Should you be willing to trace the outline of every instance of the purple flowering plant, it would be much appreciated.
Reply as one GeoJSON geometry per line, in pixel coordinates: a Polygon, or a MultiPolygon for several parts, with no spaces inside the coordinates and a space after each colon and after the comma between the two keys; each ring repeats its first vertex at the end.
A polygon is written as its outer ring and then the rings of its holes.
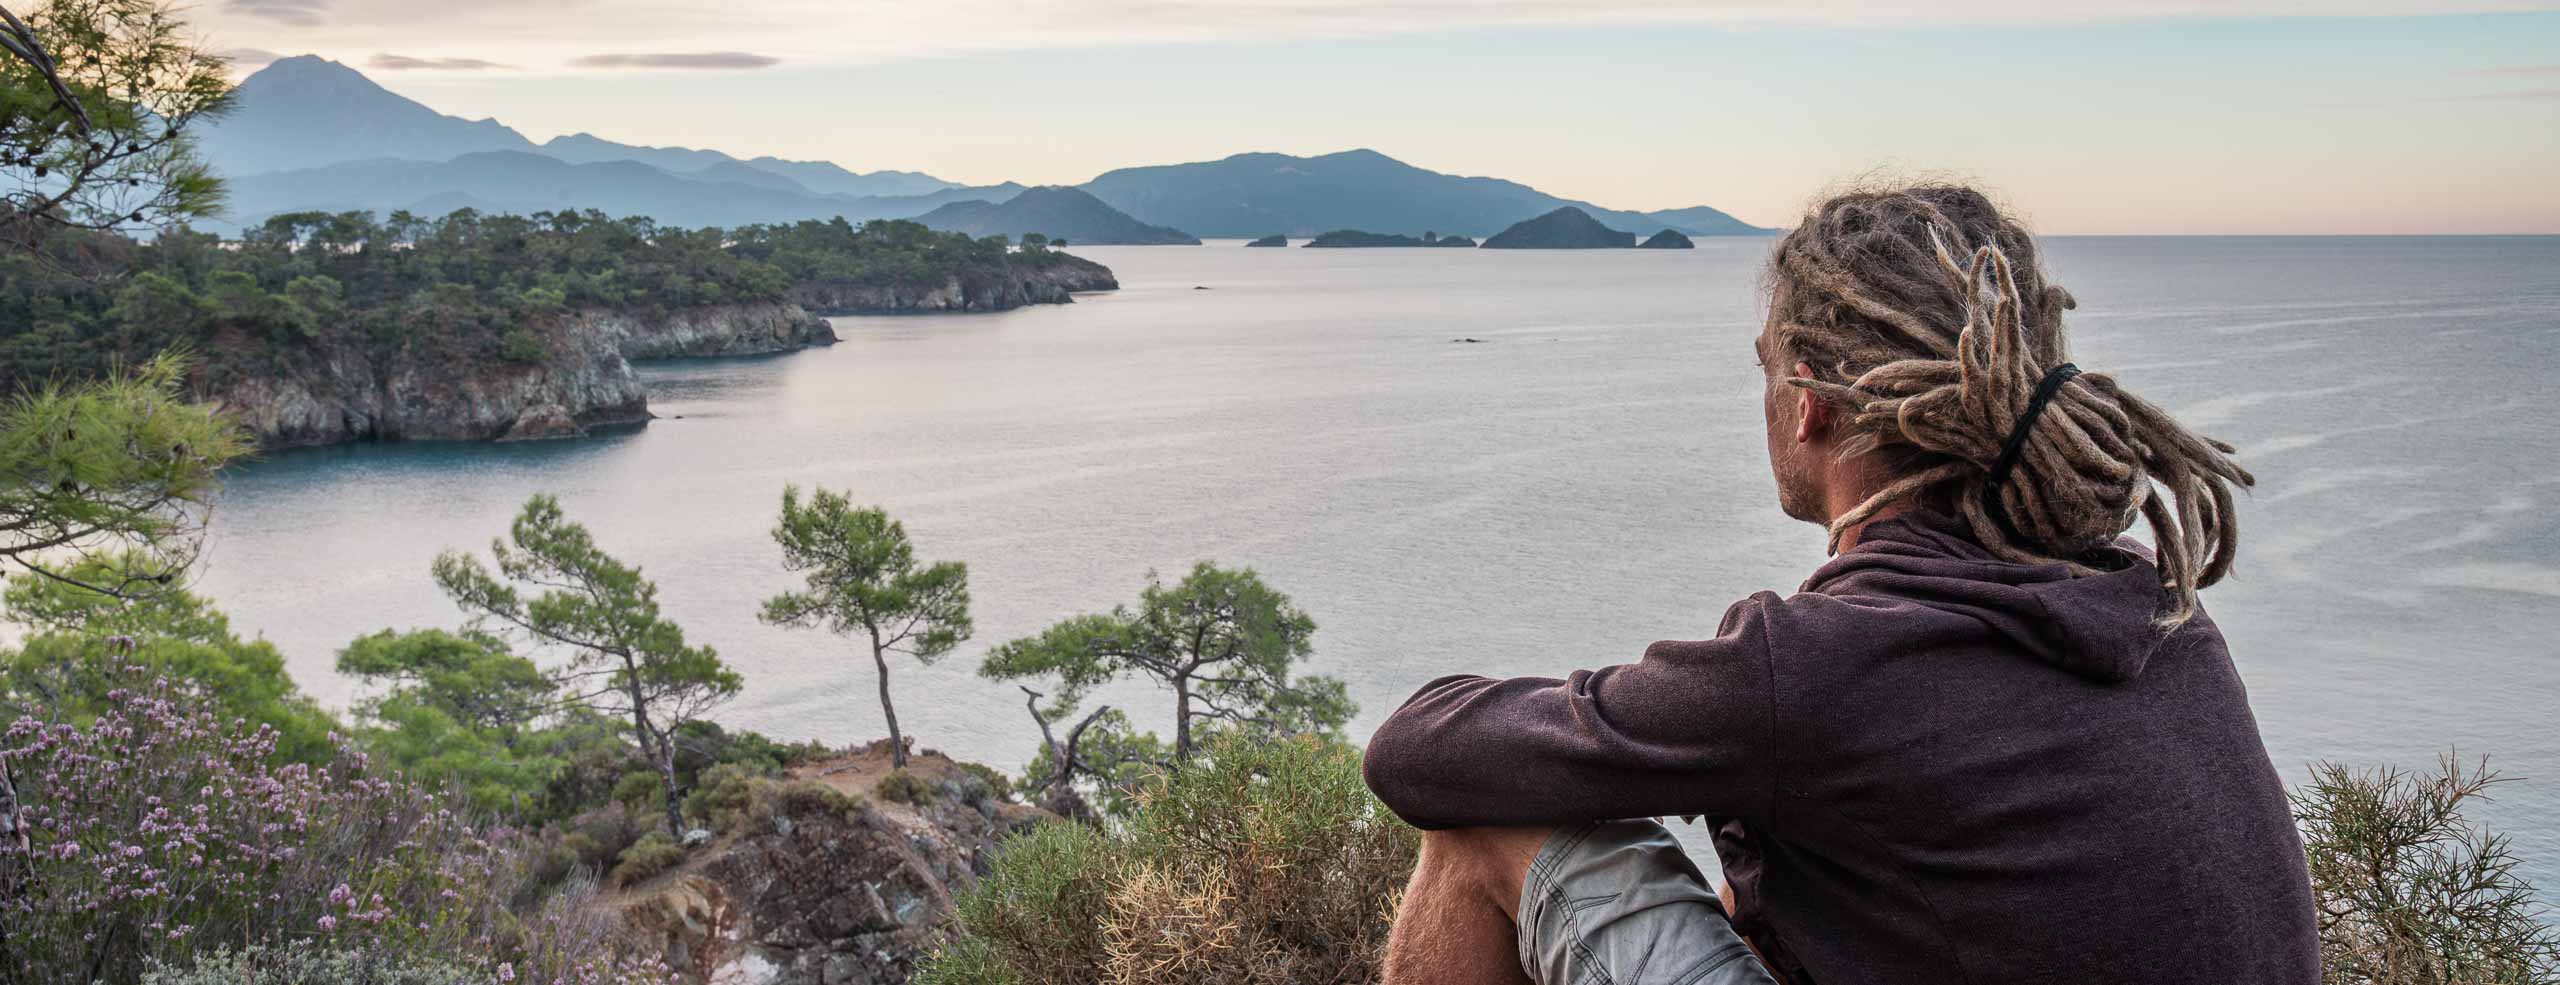
{"type": "Polygon", "coordinates": [[[0,842],[0,983],[46,985],[133,980],[148,968],[179,966],[218,949],[289,945],[431,955],[494,975],[500,967],[529,981],[590,980],[614,967],[605,939],[555,899],[528,921],[508,909],[527,888],[524,840],[504,827],[485,827],[399,774],[378,770],[346,739],[332,735],[337,754],[319,765],[278,761],[271,727],[219,716],[194,689],[128,665],[129,687],[110,691],[105,709],[85,725],[21,716],[0,733],[0,763],[17,794],[27,840],[0,842]]]}

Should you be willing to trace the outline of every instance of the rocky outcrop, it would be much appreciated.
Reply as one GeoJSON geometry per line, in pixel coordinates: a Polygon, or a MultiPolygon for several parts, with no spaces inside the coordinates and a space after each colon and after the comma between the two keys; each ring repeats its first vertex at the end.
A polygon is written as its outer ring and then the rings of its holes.
{"type": "Polygon", "coordinates": [[[627,360],[770,354],[835,343],[838,339],[829,323],[795,304],[761,303],[679,311],[645,316],[618,312],[590,311],[571,316],[567,329],[573,332],[593,332],[612,342],[627,360]]]}
{"type": "Polygon", "coordinates": [[[1659,231],[1639,244],[1637,248],[1656,249],[1692,249],[1696,246],[1689,237],[1676,230],[1664,229],[1659,231]]]}
{"type": "Polygon", "coordinates": [[[916,755],[908,768],[928,793],[921,803],[895,802],[880,796],[876,781],[887,773],[885,743],[877,743],[849,757],[795,769],[790,782],[820,783],[859,800],[859,807],[812,797],[777,797],[705,846],[675,872],[606,902],[630,942],[660,954],[691,981],[729,985],[904,985],[952,912],[952,898],[975,884],[1000,840],[1022,827],[1054,818],[1041,810],[1003,799],[984,779],[931,752],[916,755]]]}
{"type": "Polygon", "coordinates": [[[441,346],[415,342],[386,352],[346,333],[287,348],[239,337],[216,337],[207,371],[194,382],[195,396],[234,416],[269,450],[368,440],[529,440],[583,436],[598,428],[638,424],[650,419],[645,391],[629,365],[635,359],[783,352],[836,340],[831,328],[796,305],[773,303],[698,308],[663,312],[581,310],[525,327],[543,344],[539,362],[501,358],[492,339],[450,340],[441,346]],[[255,371],[240,368],[254,357],[255,371]]]}
{"type": "Polygon", "coordinates": [[[1288,238],[1282,234],[1274,234],[1247,242],[1247,247],[1265,248],[1284,247],[1288,246],[1288,238]]]}
{"type": "Polygon", "coordinates": [[[1117,281],[1107,266],[1063,253],[1052,253],[1044,264],[1032,270],[1011,266],[1004,270],[954,274],[930,285],[884,285],[819,281],[800,285],[788,291],[790,299],[812,312],[828,315],[1001,311],[1033,304],[1070,303],[1075,293],[1118,289],[1117,281]]]}

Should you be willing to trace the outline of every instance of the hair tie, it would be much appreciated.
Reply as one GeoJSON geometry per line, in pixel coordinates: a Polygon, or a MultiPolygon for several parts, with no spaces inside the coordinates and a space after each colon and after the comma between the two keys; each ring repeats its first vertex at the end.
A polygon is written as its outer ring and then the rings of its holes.
{"type": "Polygon", "coordinates": [[[2002,451],[1988,475],[1987,490],[1995,489],[2004,484],[2020,457],[2036,420],[2062,385],[2081,372],[2074,364],[2066,362],[2055,367],[2045,375],[2034,392],[2028,405],[2008,436],[2002,451]]]}

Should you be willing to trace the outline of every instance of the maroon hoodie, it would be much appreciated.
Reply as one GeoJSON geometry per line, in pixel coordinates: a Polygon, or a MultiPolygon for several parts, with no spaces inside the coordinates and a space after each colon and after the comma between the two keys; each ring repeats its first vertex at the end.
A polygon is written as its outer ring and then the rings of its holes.
{"type": "Polygon", "coordinates": [[[1551,678],[1446,677],[1428,684],[1376,731],[1365,758],[1369,786],[1400,816],[1421,828],[1549,824],[1640,816],[1709,815],[1737,895],[1737,925],[1780,952],[1796,983],[2318,983],[2317,927],[2300,838],[2220,633],[2202,613],[2170,632],[2153,621],[2170,601],[2140,545],[2123,540],[2095,576],[1993,558],[1947,517],[1917,512],[1869,525],[1858,544],[1819,569],[1796,596],[1762,593],[1730,607],[1714,640],[1654,643],[1639,662],[1551,678]]]}

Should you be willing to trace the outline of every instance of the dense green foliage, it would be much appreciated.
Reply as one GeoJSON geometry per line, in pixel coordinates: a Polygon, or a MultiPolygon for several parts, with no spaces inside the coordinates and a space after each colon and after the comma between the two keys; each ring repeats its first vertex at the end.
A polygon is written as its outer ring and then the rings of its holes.
{"type": "Polygon", "coordinates": [[[1334,739],[1310,736],[1272,741],[1237,735],[1210,743],[1186,769],[1151,773],[1132,813],[1114,828],[1062,823],[1046,824],[1009,842],[977,887],[956,901],[955,934],[917,980],[928,985],[1330,981],[1375,981],[1392,907],[1413,863],[1419,839],[1370,795],[1360,776],[1358,749],[1334,739]]]}
{"type": "Polygon", "coordinates": [[[274,754],[284,761],[320,764],[334,755],[328,738],[338,727],[334,718],[297,690],[276,647],[264,639],[242,640],[207,600],[186,591],[153,583],[148,591],[117,595],[92,585],[113,585],[137,563],[125,557],[93,557],[66,570],[64,579],[22,573],[9,581],[3,605],[8,620],[30,632],[22,645],[0,653],[0,698],[16,712],[41,711],[85,723],[108,708],[112,691],[133,685],[125,667],[138,666],[200,688],[206,701],[225,717],[274,730],[274,754]]]}
{"type": "Polygon", "coordinates": [[[64,226],[98,229],[156,226],[211,214],[220,202],[220,185],[192,151],[193,125],[228,105],[231,89],[223,59],[197,46],[171,0],[46,0],[30,10],[23,23],[9,23],[7,54],[0,54],[0,190],[0,236],[18,242],[64,226]]]}
{"type": "Polygon", "coordinates": [[[538,364],[549,355],[530,325],[580,309],[665,310],[716,304],[787,300],[795,289],[937,285],[951,277],[1074,261],[1047,250],[1013,252],[1001,239],[977,240],[900,220],[807,222],[726,230],[662,228],[646,218],[611,219],[598,212],[543,212],[524,217],[463,210],[429,221],[400,211],[380,221],[369,213],[293,213],[273,217],[232,243],[178,229],[147,243],[73,232],[50,236],[34,255],[0,255],[0,390],[56,376],[88,376],[180,346],[199,352],[208,375],[253,374],[315,342],[362,344],[378,358],[396,353],[538,364]]]}
{"type": "Polygon", "coordinates": [[[804,499],[796,486],[784,490],[779,521],[771,534],[783,552],[785,569],[804,574],[804,589],[776,595],[765,601],[761,616],[768,623],[785,626],[822,626],[837,634],[861,637],[872,659],[895,767],[905,767],[909,755],[890,693],[888,654],[901,652],[929,665],[971,635],[966,565],[956,562],[921,564],[902,525],[877,508],[855,508],[846,495],[821,489],[804,499]]]}
{"type": "Polygon", "coordinates": [[[338,671],[388,687],[356,708],[366,744],[393,765],[413,775],[450,783],[477,808],[525,817],[563,765],[564,748],[576,730],[551,727],[555,686],[531,661],[511,653],[501,639],[486,633],[427,630],[399,633],[387,630],[357,639],[338,655],[338,671]]]}
{"type": "Polygon", "coordinates": [[[167,583],[192,554],[193,540],[215,489],[220,468],[248,450],[247,436],[209,409],[185,403],[179,395],[183,363],[165,355],[97,380],[74,384],[49,384],[20,394],[0,405],[0,558],[26,569],[56,573],[84,558],[114,557],[114,570],[92,570],[92,586],[110,594],[127,594],[167,583]]]}

